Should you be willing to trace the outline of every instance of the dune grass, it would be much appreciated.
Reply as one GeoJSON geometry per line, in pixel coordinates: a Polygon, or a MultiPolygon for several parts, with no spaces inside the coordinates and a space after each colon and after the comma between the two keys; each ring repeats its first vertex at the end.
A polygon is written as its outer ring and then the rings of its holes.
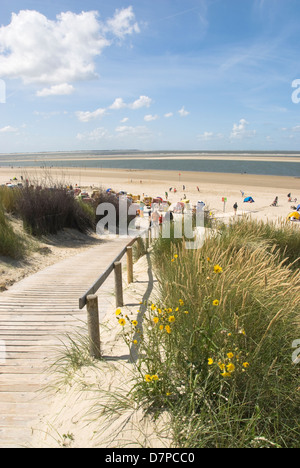
{"type": "Polygon", "coordinates": [[[26,249],[26,243],[24,239],[19,234],[15,233],[3,209],[0,204],[0,255],[3,256],[8,257],[19,260],[25,255],[26,249]]]}
{"type": "Polygon", "coordinates": [[[144,405],[146,411],[160,413],[166,409],[171,413],[174,443],[176,447],[232,447],[236,448],[257,447],[299,447],[299,419],[300,397],[299,386],[300,366],[292,363],[292,342],[300,337],[299,315],[300,303],[300,270],[294,268],[297,252],[293,252],[293,244],[297,245],[297,234],[282,226],[275,236],[273,231],[268,235],[261,225],[243,220],[237,225],[221,228],[217,238],[207,240],[201,250],[189,251],[184,249],[182,243],[174,244],[171,239],[167,248],[162,249],[162,243],[158,241],[154,251],[156,274],[160,284],[160,297],[155,304],[148,304],[148,314],[135,345],[139,348],[140,359],[137,364],[137,383],[132,391],[132,396],[144,405]],[[286,239],[285,249],[278,248],[278,238],[286,239]],[[289,262],[283,259],[288,249],[292,252],[289,262]]]}

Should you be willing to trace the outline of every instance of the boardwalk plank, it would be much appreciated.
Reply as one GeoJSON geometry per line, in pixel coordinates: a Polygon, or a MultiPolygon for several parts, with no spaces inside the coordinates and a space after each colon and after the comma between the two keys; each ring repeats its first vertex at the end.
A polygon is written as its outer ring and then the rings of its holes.
{"type": "MultiPolygon", "coordinates": [[[[86,329],[86,311],[78,309],[78,300],[117,256],[127,243],[127,239],[116,239],[96,246],[62,261],[17,283],[8,290],[0,294],[0,336],[1,344],[5,343],[6,355],[5,363],[0,363],[0,448],[30,447],[33,427],[40,414],[47,409],[47,398],[41,398],[41,391],[50,381],[46,370],[55,358],[55,348],[62,345],[62,336],[86,329]]],[[[113,299],[114,283],[112,274],[103,288],[101,299],[102,310],[109,307],[113,299]]]]}

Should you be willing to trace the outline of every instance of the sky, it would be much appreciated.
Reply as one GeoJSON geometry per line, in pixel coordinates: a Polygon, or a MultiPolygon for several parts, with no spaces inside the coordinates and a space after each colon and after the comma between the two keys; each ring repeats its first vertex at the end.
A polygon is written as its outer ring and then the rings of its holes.
{"type": "Polygon", "coordinates": [[[118,150],[134,149],[148,151],[170,150],[192,151],[219,150],[247,151],[300,150],[300,0],[84,0],[41,1],[33,0],[0,0],[0,153],[53,151],[118,150]]]}

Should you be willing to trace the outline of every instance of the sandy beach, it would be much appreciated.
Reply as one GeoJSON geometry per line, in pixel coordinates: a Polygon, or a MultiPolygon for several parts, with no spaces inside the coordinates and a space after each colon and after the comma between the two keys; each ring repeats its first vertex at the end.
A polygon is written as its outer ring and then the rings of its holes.
{"type": "Polygon", "coordinates": [[[51,184],[62,182],[66,184],[72,184],[90,190],[95,187],[111,188],[117,191],[122,190],[135,195],[155,197],[159,196],[165,199],[165,192],[168,192],[168,200],[172,203],[179,201],[185,196],[193,205],[199,200],[204,202],[209,209],[213,211],[216,217],[229,217],[233,215],[233,204],[238,203],[238,215],[249,214],[254,218],[269,221],[281,218],[285,219],[292,210],[291,206],[300,203],[300,179],[295,177],[273,176],[242,174],[191,172],[163,171],[116,169],[62,168],[49,168],[45,169],[33,167],[31,168],[0,168],[0,184],[7,183],[15,177],[37,181],[43,180],[51,184]],[[253,197],[255,203],[251,204],[242,202],[247,195],[253,197]],[[292,193],[292,198],[299,201],[288,203],[287,193],[292,193]],[[270,206],[277,195],[279,202],[277,207],[270,206]],[[224,212],[223,197],[227,198],[224,212]],[[176,187],[177,192],[173,193],[176,187]]]}

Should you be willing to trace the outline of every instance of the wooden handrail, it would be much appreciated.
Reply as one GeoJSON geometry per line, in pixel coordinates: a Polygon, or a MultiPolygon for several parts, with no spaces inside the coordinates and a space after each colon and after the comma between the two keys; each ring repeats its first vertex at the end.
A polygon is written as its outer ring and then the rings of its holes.
{"type": "Polygon", "coordinates": [[[82,309],[87,306],[88,325],[89,343],[89,350],[91,358],[100,359],[101,355],[100,330],[98,299],[96,293],[113,271],[115,272],[115,285],[116,307],[123,307],[122,269],[121,260],[127,252],[128,281],[129,283],[133,281],[133,279],[132,245],[147,232],[146,240],[147,248],[149,247],[149,242],[151,242],[151,226],[149,228],[143,231],[129,242],[91,287],[79,300],[79,308],[82,309]]]}
{"type": "Polygon", "coordinates": [[[87,303],[87,297],[91,295],[95,295],[96,293],[110,275],[114,271],[115,263],[119,262],[127,252],[128,247],[131,247],[143,234],[149,230],[147,229],[137,236],[130,241],[122,250],[118,255],[101,275],[95,282],[88,290],[84,295],[79,298],[79,309],[83,309],[87,303]]]}

